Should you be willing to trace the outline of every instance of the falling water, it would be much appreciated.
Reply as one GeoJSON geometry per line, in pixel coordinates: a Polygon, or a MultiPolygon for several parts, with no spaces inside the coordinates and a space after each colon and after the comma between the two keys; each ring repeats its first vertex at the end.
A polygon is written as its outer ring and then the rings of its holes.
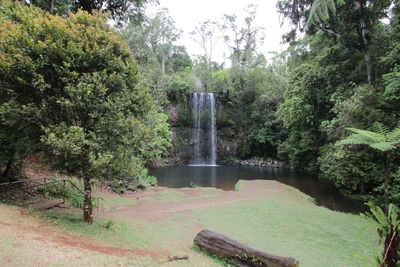
{"type": "Polygon", "coordinates": [[[193,143],[192,157],[190,165],[197,165],[201,166],[206,165],[216,165],[216,160],[217,156],[216,149],[216,130],[215,107],[215,99],[213,93],[204,93],[201,92],[197,93],[193,93],[190,98],[192,107],[193,119],[192,137],[194,144],[193,143]]]}

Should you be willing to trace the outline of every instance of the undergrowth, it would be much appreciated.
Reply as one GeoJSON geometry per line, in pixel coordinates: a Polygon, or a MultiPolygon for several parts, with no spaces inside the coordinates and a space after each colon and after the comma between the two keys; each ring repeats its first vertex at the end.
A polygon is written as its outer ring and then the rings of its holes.
{"type": "MultiPolygon", "coordinates": [[[[55,175],[52,180],[69,180],[70,182],[62,182],[48,184],[44,185],[43,189],[46,195],[57,198],[65,198],[68,202],[71,207],[83,209],[84,201],[84,196],[82,192],[84,192],[84,184],[83,180],[73,176],[71,177],[55,175]],[[74,184],[75,186],[71,185],[74,184]]],[[[92,197],[92,203],[95,209],[99,205],[97,197],[92,197]]],[[[96,184],[96,181],[93,182],[96,184]]]]}

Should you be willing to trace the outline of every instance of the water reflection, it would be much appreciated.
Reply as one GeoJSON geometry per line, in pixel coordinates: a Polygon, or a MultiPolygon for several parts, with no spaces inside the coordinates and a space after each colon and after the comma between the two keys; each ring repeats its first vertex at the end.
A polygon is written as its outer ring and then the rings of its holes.
{"type": "Polygon", "coordinates": [[[265,180],[275,180],[294,187],[315,199],[317,204],[335,210],[347,212],[360,212],[365,211],[365,206],[360,202],[344,197],[332,183],[324,179],[320,179],[307,175],[291,171],[287,169],[281,168],[250,167],[242,166],[173,166],[169,167],[158,168],[151,171],[150,174],[157,177],[159,185],[174,188],[199,186],[219,188],[225,190],[233,190],[238,180],[254,180],[258,179],[265,180]]]}

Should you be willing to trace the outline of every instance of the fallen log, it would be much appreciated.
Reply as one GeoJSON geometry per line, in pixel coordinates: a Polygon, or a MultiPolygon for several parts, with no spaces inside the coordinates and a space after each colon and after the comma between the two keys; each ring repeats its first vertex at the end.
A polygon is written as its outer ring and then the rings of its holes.
{"type": "Polygon", "coordinates": [[[270,267],[299,267],[299,261],[289,257],[284,257],[272,255],[249,247],[246,245],[231,239],[221,234],[213,232],[206,229],[204,229],[195,236],[194,242],[199,248],[206,251],[240,267],[259,267],[263,266],[270,267]]]}

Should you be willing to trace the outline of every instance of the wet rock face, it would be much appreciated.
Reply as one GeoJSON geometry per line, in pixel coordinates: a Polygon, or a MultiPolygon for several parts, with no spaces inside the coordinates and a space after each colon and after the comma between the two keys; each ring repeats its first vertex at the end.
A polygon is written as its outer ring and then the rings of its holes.
{"type": "MultiPolygon", "coordinates": [[[[169,155],[160,162],[156,166],[161,166],[184,165],[189,164],[191,157],[191,153],[193,149],[195,142],[192,137],[191,134],[192,129],[188,127],[171,127],[172,133],[172,139],[173,147],[169,150],[169,155]]],[[[223,129],[218,131],[216,140],[217,146],[217,164],[220,164],[224,162],[230,157],[235,156],[237,151],[238,146],[238,142],[234,139],[227,133],[227,129],[223,129]]]]}
{"type": "Polygon", "coordinates": [[[225,160],[224,163],[227,164],[237,165],[250,166],[270,167],[280,168],[281,167],[289,167],[283,162],[281,162],[274,159],[266,158],[250,158],[252,159],[238,160],[240,159],[229,160],[225,160]]]}
{"type": "MultiPolygon", "coordinates": [[[[172,103],[168,105],[167,110],[169,117],[169,122],[171,126],[173,147],[170,150],[168,155],[162,159],[154,163],[153,162],[153,167],[157,167],[177,165],[184,165],[189,164],[192,155],[191,155],[194,150],[195,140],[193,140],[193,129],[190,124],[190,105],[183,103],[172,103]]],[[[218,128],[216,139],[216,144],[217,164],[224,162],[229,157],[236,155],[237,149],[238,148],[237,135],[231,127],[218,128]]]]}
{"type": "Polygon", "coordinates": [[[218,162],[220,163],[225,161],[229,158],[233,156],[237,155],[238,146],[239,144],[238,140],[236,140],[235,135],[232,130],[231,128],[225,127],[224,128],[218,129],[217,136],[217,146],[218,162]]]}
{"type": "Polygon", "coordinates": [[[167,108],[168,108],[168,112],[169,120],[170,125],[174,126],[179,125],[179,110],[177,105],[170,104],[167,108]]]}
{"type": "MultiPolygon", "coordinates": [[[[169,117],[169,122],[171,126],[172,134],[172,140],[173,146],[170,150],[167,156],[153,164],[154,167],[178,165],[186,165],[190,163],[196,142],[193,136],[193,128],[191,125],[190,104],[186,103],[173,103],[169,104],[167,110],[169,117]]],[[[217,118],[216,144],[217,164],[229,164],[238,165],[257,166],[280,167],[285,166],[284,163],[271,159],[254,158],[245,160],[232,160],[233,157],[237,156],[239,151],[241,142],[239,134],[235,131],[234,126],[231,122],[217,118]]],[[[224,112],[223,106],[217,101],[217,115],[223,116],[224,112]]],[[[208,142],[209,140],[200,140],[197,142],[208,142]]]]}
{"type": "Polygon", "coordinates": [[[188,164],[190,158],[191,144],[191,129],[187,127],[171,127],[172,135],[172,140],[173,146],[171,147],[167,156],[153,164],[153,167],[159,167],[179,165],[184,165],[188,164]]]}

